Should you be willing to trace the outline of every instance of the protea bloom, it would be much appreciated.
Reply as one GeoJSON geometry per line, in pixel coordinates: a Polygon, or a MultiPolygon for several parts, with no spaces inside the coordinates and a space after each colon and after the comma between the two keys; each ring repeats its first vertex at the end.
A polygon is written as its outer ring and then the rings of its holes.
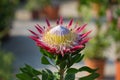
{"type": "Polygon", "coordinates": [[[31,38],[36,42],[37,46],[38,46],[49,52],[53,54],[59,54],[63,56],[64,56],[64,54],[76,52],[74,51],[81,49],[85,47],[85,43],[88,42],[89,38],[86,38],[86,36],[92,31],[85,32],[87,33],[82,33],[83,29],[85,28],[86,24],[85,24],[82,26],[81,27],[76,23],[75,27],[71,27],[73,22],[73,20],[72,18],[67,26],[65,26],[63,25],[63,21],[62,17],[57,21],[57,25],[55,27],[51,27],[51,26],[48,20],[46,18],[47,27],[42,27],[39,25],[38,24],[36,25],[35,26],[39,33],[39,34],[36,33],[30,30],[29,31],[34,35],[29,37],[31,38]]]}

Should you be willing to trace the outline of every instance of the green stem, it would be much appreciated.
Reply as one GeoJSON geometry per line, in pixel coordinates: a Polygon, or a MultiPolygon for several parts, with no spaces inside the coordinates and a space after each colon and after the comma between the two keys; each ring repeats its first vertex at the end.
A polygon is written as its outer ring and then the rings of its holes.
{"type": "Polygon", "coordinates": [[[60,68],[59,72],[60,76],[60,80],[64,80],[64,72],[65,70],[60,68]]]}

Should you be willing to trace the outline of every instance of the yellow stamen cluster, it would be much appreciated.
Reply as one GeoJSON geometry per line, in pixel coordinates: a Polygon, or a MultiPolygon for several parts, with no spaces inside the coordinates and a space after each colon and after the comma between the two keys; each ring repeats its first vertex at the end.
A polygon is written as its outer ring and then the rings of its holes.
{"type": "Polygon", "coordinates": [[[55,47],[59,46],[58,47],[62,45],[62,46],[66,46],[67,48],[71,43],[72,45],[72,41],[73,42],[76,40],[77,36],[75,33],[71,32],[67,33],[69,34],[59,35],[53,34],[49,32],[45,33],[45,34],[43,38],[43,42],[44,41],[51,46],[57,46],[55,47]]]}

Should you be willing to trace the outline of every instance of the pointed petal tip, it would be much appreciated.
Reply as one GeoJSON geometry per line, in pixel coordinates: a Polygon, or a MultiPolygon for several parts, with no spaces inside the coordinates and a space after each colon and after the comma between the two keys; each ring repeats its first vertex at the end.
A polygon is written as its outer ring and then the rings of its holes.
{"type": "Polygon", "coordinates": [[[48,19],[46,17],[46,22],[48,27],[50,27],[50,24],[48,19]]]}
{"type": "Polygon", "coordinates": [[[85,24],[81,26],[82,31],[87,25],[88,24],[85,24]]]}
{"type": "Polygon", "coordinates": [[[38,36],[38,34],[33,31],[28,29],[30,33],[31,33],[36,36],[38,36]]]}
{"type": "Polygon", "coordinates": [[[43,34],[44,32],[43,28],[42,28],[39,26],[35,25],[35,27],[40,34],[43,34]]]}
{"type": "Polygon", "coordinates": [[[56,22],[57,25],[59,25],[59,19],[57,19],[56,22]]]}
{"type": "Polygon", "coordinates": [[[81,44],[84,44],[88,42],[91,38],[87,38],[83,40],[79,43],[81,44]]]}
{"type": "Polygon", "coordinates": [[[82,35],[81,38],[84,38],[89,35],[92,31],[93,30],[91,30],[87,32],[82,35]]]}
{"type": "Polygon", "coordinates": [[[76,31],[78,33],[79,33],[83,30],[84,30],[87,25],[88,24],[86,24],[82,25],[82,26],[77,28],[76,31]]]}
{"type": "Polygon", "coordinates": [[[64,17],[60,16],[59,24],[61,24],[62,26],[63,22],[63,18],[64,17]]]}
{"type": "Polygon", "coordinates": [[[38,24],[34,25],[40,27],[42,27],[38,24]]]}
{"type": "Polygon", "coordinates": [[[84,48],[84,45],[78,45],[70,49],[70,51],[75,51],[79,49],[84,48]]]}
{"type": "Polygon", "coordinates": [[[70,28],[73,22],[73,18],[72,18],[69,23],[67,27],[70,28]]]}

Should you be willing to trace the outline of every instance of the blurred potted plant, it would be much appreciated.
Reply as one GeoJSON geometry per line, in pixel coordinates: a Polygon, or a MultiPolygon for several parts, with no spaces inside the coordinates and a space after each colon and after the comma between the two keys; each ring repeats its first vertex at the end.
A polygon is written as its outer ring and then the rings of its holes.
{"type": "Polygon", "coordinates": [[[11,80],[12,78],[12,69],[13,55],[9,52],[7,52],[3,50],[0,48],[0,80],[11,80]]]}
{"type": "Polygon", "coordinates": [[[91,6],[94,18],[95,17],[99,17],[99,15],[101,7],[101,2],[103,1],[99,0],[91,0],[90,3],[91,1],[91,6]]]}
{"type": "Polygon", "coordinates": [[[39,17],[37,16],[44,16],[43,7],[47,5],[48,4],[50,4],[50,0],[48,0],[48,2],[45,1],[47,0],[27,0],[27,2],[25,6],[27,10],[28,9],[30,12],[31,10],[33,20],[34,19],[38,19],[39,17]]]}
{"type": "Polygon", "coordinates": [[[93,17],[98,18],[101,16],[105,15],[105,11],[108,6],[108,0],[90,0],[90,5],[92,9],[93,15],[93,17]]]}
{"type": "Polygon", "coordinates": [[[96,19],[105,15],[106,9],[108,7],[108,0],[79,0],[79,2],[78,3],[80,4],[78,5],[78,10],[80,12],[81,15],[81,11],[83,15],[82,16],[85,16],[85,19],[87,15],[88,20],[90,20],[91,18],[94,18],[96,19]],[[89,14],[87,14],[88,12],[89,14]],[[83,12],[82,11],[83,11],[83,12]]]}
{"type": "Polygon", "coordinates": [[[91,15],[92,15],[90,7],[89,0],[78,0],[78,12],[81,18],[85,20],[83,21],[87,21],[90,22],[88,21],[92,18],[91,15]],[[88,15],[88,13],[89,13],[89,14],[88,15]]]}
{"type": "MultiPolygon", "coordinates": [[[[45,6],[44,9],[45,13],[47,18],[55,20],[56,19],[59,17],[59,0],[50,0],[51,2],[51,3],[45,6]]],[[[49,0],[45,0],[47,1],[49,0]]]]}
{"type": "Polygon", "coordinates": [[[97,21],[97,30],[98,30],[94,38],[95,39],[90,40],[90,42],[88,44],[88,48],[85,49],[85,54],[86,54],[85,58],[86,56],[85,60],[85,64],[90,67],[93,68],[98,68],[98,71],[97,72],[101,75],[96,79],[99,80],[103,80],[104,76],[104,68],[106,59],[104,53],[104,51],[108,48],[109,44],[109,41],[106,39],[107,35],[106,37],[106,32],[103,33],[101,30],[101,26],[97,21]]]}
{"type": "Polygon", "coordinates": [[[32,12],[32,15],[33,19],[37,19],[43,17],[48,17],[50,19],[54,19],[58,18],[58,14],[59,8],[58,6],[60,5],[55,5],[55,7],[52,0],[27,0],[26,8],[32,12]]]}
{"type": "Polygon", "coordinates": [[[116,80],[120,80],[120,75],[119,77],[120,69],[120,10],[119,8],[116,12],[117,16],[117,18],[114,18],[109,28],[109,31],[110,37],[111,35],[115,43],[116,50],[115,51],[116,55],[116,59],[115,63],[116,67],[116,80]]]}
{"type": "Polygon", "coordinates": [[[100,74],[100,78],[99,76],[98,80],[102,80],[104,77],[104,70],[105,62],[106,58],[105,58],[104,54],[103,50],[104,51],[107,46],[108,48],[108,44],[106,39],[105,41],[105,36],[101,35],[98,35],[100,36],[96,36],[93,40],[90,41],[89,45],[90,45],[85,51],[86,55],[85,64],[90,67],[93,68],[98,68],[98,73],[100,74]]]}
{"type": "Polygon", "coordinates": [[[1,0],[0,5],[0,40],[4,38],[4,37],[9,35],[9,30],[12,24],[12,22],[14,15],[15,9],[18,2],[18,0],[1,0]]]}

